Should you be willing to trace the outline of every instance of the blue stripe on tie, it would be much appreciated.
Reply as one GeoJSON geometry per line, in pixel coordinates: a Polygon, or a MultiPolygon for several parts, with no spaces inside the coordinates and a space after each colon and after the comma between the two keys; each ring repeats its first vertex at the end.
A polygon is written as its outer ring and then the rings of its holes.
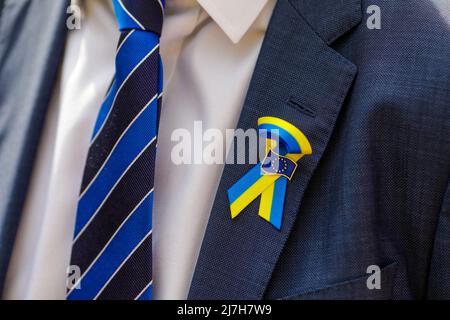
{"type": "Polygon", "coordinates": [[[244,176],[235,184],[228,190],[228,195],[230,203],[232,203],[238,198],[252,185],[262,176],[261,171],[260,165],[256,165],[244,176]]]}
{"type": "Polygon", "coordinates": [[[115,79],[113,86],[101,107],[94,129],[93,138],[96,137],[99,131],[103,125],[113,106],[114,101],[118,93],[119,88],[123,86],[124,82],[130,74],[143,60],[159,43],[158,36],[146,32],[134,31],[128,38],[119,51],[116,60],[116,64],[120,63],[120,69],[117,65],[115,79]]]}
{"type": "Polygon", "coordinates": [[[129,11],[124,8],[120,0],[112,0],[115,12],[118,22],[120,29],[123,30],[125,25],[128,29],[143,29],[141,25],[135,21],[135,19],[131,16],[129,11]]]}
{"type": "Polygon", "coordinates": [[[141,301],[146,300],[152,300],[153,298],[153,285],[150,285],[138,298],[137,300],[141,301]]]}
{"type": "Polygon", "coordinates": [[[120,63],[120,67],[116,65],[116,77],[121,83],[129,74],[142,60],[149,52],[154,51],[155,47],[159,46],[159,39],[157,35],[146,32],[140,31],[134,31],[125,42],[120,50],[117,55],[116,60],[116,64],[120,63]]]}
{"type": "Polygon", "coordinates": [[[102,254],[83,278],[81,282],[81,289],[75,289],[69,294],[68,299],[73,300],[84,300],[93,299],[109,279],[129,255],[150,231],[152,226],[151,213],[153,202],[153,193],[151,193],[142,203],[120,229],[102,254]]]}
{"type": "Polygon", "coordinates": [[[150,232],[143,240],[133,251],[127,259],[108,281],[96,297],[97,300],[134,300],[150,282],[152,279],[152,234],[150,232]]]}
{"type": "Polygon", "coordinates": [[[108,197],[83,230],[79,234],[78,238],[74,240],[71,260],[73,265],[79,266],[80,270],[87,270],[91,264],[127,218],[129,213],[133,211],[153,188],[153,178],[156,149],[156,145],[152,144],[146,150],[130,168],[128,172],[108,197]]]}
{"type": "Polygon", "coordinates": [[[157,95],[158,87],[158,82],[151,79],[147,75],[157,73],[159,68],[159,56],[157,51],[155,54],[148,56],[135,73],[132,74],[128,81],[124,84],[123,88],[117,97],[116,103],[102,128],[97,136],[90,146],[88,156],[88,164],[85,168],[82,182],[81,193],[83,193],[94,177],[95,177],[123,133],[128,128],[130,124],[148,103],[157,95]]]}
{"type": "Polygon", "coordinates": [[[100,173],[80,200],[77,211],[77,220],[75,228],[75,237],[81,231],[110,191],[114,185],[126,169],[136,158],[139,154],[156,136],[156,127],[150,124],[156,123],[158,101],[155,99],[143,112],[136,120],[122,138],[114,150],[100,173]]]}

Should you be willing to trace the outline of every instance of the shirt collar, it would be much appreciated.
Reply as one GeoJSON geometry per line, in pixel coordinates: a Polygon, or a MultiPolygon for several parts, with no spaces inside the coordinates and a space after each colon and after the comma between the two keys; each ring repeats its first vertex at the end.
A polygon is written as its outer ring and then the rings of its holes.
{"type": "Polygon", "coordinates": [[[269,0],[196,0],[208,14],[212,18],[231,40],[234,43],[238,43],[254,23],[269,0]]]}

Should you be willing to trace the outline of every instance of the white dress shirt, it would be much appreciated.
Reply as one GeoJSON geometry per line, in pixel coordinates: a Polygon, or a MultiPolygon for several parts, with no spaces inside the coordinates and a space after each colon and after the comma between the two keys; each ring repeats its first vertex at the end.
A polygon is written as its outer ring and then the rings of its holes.
{"type": "MultiPolygon", "coordinates": [[[[176,165],[170,161],[171,151],[175,143],[170,138],[175,129],[184,128],[193,134],[195,121],[202,121],[203,131],[212,128],[224,131],[235,128],[274,5],[276,0],[167,0],[166,16],[161,41],[161,52],[164,63],[165,92],[161,119],[156,168],[153,221],[153,259],[154,295],[156,299],[183,299],[187,297],[199,252],[223,168],[222,164],[176,165]]],[[[90,139],[99,108],[114,74],[114,55],[119,34],[110,0],[72,1],[82,9],[81,29],[69,32],[59,79],[55,88],[39,149],[34,171],[8,273],[4,299],[64,299],[66,291],[66,269],[69,264],[78,196],[90,139]]]]}

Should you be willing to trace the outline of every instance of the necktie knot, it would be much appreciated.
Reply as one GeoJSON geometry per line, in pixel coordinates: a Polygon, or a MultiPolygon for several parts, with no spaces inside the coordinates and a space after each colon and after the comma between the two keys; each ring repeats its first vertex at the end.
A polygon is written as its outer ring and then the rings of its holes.
{"type": "Polygon", "coordinates": [[[152,32],[156,34],[161,35],[163,23],[165,0],[112,0],[113,2],[116,17],[121,31],[130,30],[140,30],[152,32]]]}

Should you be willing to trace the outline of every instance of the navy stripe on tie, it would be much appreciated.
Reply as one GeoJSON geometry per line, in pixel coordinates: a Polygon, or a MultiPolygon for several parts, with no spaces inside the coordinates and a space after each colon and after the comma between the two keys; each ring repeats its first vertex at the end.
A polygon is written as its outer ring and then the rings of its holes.
{"type": "Polygon", "coordinates": [[[163,13],[164,15],[162,4],[157,0],[122,0],[123,6],[128,10],[129,14],[143,26],[147,31],[151,31],[161,36],[162,27],[163,23],[163,13]]]}
{"type": "Polygon", "coordinates": [[[116,184],[122,179],[123,175],[147,146],[156,141],[156,125],[149,126],[149,123],[156,123],[157,113],[157,102],[152,99],[152,103],[147,106],[137,117],[124,132],[113,149],[113,150],[96,176],[86,190],[80,197],[77,212],[77,221],[75,227],[75,236],[77,236],[82,229],[95,213],[104,200],[115,187],[116,184]]]}
{"type": "Polygon", "coordinates": [[[117,52],[122,47],[125,41],[135,30],[128,30],[121,32],[119,39],[119,41],[117,47],[117,52]]]}
{"type": "Polygon", "coordinates": [[[78,265],[83,274],[92,262],[104,247],[127,216],[148,193],[153,187],[154,181],[154,167],[156,151],[156,144],[152,143],[141,155],[125,175],[109,196],[95,215],[88,223],[75,240],[72,252],[72,265],[78,265]],[[101,232],[95,232],[95,230],[101,230],[101,232]]]}
{"type": "Polygon", "coordinates": [[[101,131],[96,138],[89,151],[87,164],[85,170],[81,189],[81,193],[83,193],[105,161],[119,138],[130,123],[148,103],[153,96],[158,93],[158,84],[154,81],[148,81],[148,74],[158,73],[159,67],[159,59],[157,49],[154,54],[150,55],[135,72],[130,77],[118,95],[114,106],[101,131]]]}
{"type": "Polygon", "coordinates": [[[148,287],[152,280],[152,234],[150,234],[120,268],[116,272],[110,279],[99,293],[96,299],[101,300],[134,300],[148,287]]]}
{"type": "Polygon", "coordinates": [[[157,37],[153,35],[149,35],[141,31],[130,32],[129,36],[125,39],[122,46],[118,49],[116,59],[116,65],[120,65],[120,68],[116,68],[115,79],[114,84],[102,105],[95,125],[93,136],[91,144],[94,142],[101,131],[113,108],[117,101],[118,94],[123,90],[125,85],[130,78],[145,60],[156,51],[159,47],[159,41],[157,37]]]}

